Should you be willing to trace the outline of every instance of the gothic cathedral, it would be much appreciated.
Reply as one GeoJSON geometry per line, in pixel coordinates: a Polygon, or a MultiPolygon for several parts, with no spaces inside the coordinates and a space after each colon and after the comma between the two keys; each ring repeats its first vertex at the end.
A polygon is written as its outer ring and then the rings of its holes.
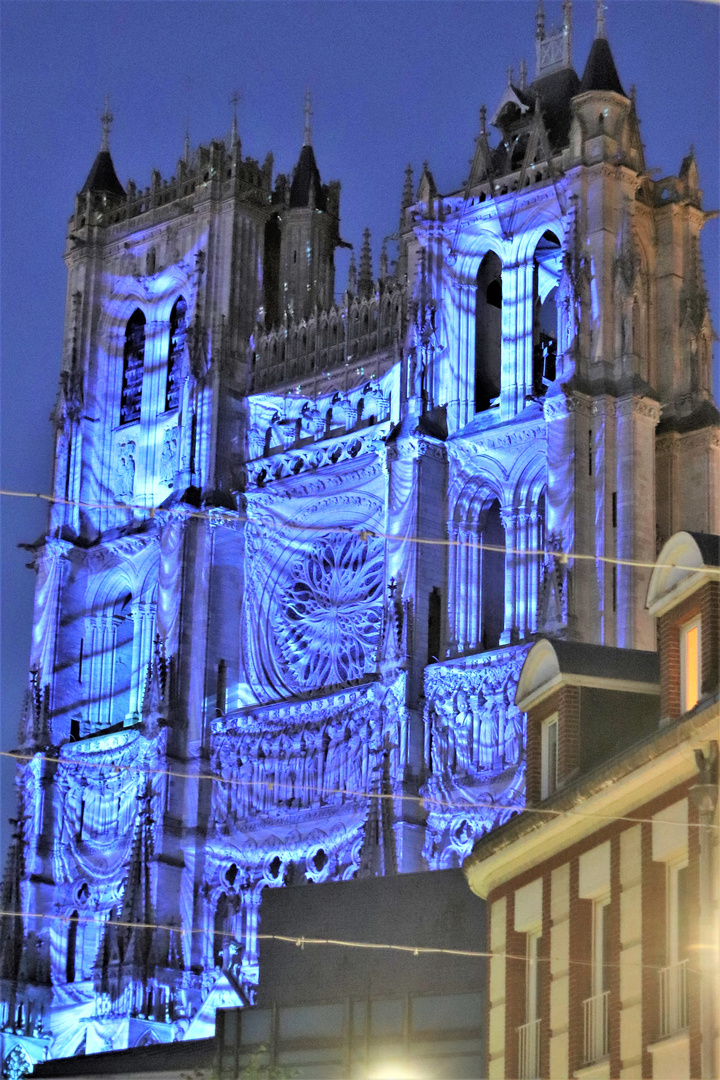
{"type": "Polygon", "coordinates": [[[634,97],[618,76],[598,5],[596,36],[580,78],[571,61],[571,0],[564,0],[562,25],[551,30],[538,4],[535,76],[511,74],[491,118],[483,107],[470,176],[462,188],[441,196],[426,165],[416,186],[406,173],[394,265],[383,248],[375,277],[368,233],[339,303],[334,289],[341,184],[321,180],[309,124],[291,177],[244,156],[239,135],[186,151],[170,181],[155,173],[144,191],[118,180],[106,137],[76,201],[66,237],[67,307],[55,430],[54,498],[47,537],[33,550],[37,579],[30,682],[19,735],[18,821],[3,886],[0,922],[4,1076],[37,1059],[207,1035],[218,1004],[251,1002],[258,975],[258,902],[265,887],[457,866],[479,836],[521,810],[524,802],[524,730],[514,693],[524,658],[539,632],[578,641],[654,650],[654,630],[644,599],[659,544],[680,528],[720,533],[720,419],[711,392],[712,331],[698,245],[705,214],[692,152],[675,175],[654,181],[646,167],[634,97]]]}

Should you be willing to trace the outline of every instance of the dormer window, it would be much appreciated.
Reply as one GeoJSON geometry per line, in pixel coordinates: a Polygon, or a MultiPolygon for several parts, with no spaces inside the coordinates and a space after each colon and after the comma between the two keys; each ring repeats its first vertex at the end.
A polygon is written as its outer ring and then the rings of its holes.
{"type": "Polygon", "coordinates": [[[542,761],[541,798],[546,799],[552,796],[558,788],[558,742],[559,720],[558,714],[554,714],[542,724],[542,761]]]}
{"type": "Polygon", "coordinates": [[[680,648],[681,690],[682,712],[686,713],[694,709],[700,699],[701,679],[701,620],[699,616],[681,627],[680,634],[680,648]]]}

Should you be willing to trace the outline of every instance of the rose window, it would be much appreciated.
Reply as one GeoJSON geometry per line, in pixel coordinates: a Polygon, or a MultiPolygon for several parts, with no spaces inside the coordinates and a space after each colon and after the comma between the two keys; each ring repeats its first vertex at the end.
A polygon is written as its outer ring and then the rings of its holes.
{"type": "Polygon", "coordinates": [[[359,678],[374,669],[378,636],[380,632],[383,571],[382,546],[377,540],[340,535],[327,537],[310,545],[291,564],[284,581],[278,589],[273,623],[282,667],[293,690],[304,691],[343,684],[359,678]]]}

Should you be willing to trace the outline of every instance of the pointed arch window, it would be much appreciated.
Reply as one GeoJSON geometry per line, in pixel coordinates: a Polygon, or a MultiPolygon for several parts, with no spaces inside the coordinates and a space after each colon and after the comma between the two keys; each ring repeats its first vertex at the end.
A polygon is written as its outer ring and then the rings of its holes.
{"type": "Polygon", "coordinates": [[[144,366],[145,334],[146,320],[141,310],[137,308],[128,321],[126,328],[123,361],[120,424],[136,423],[140,418],[144,366]]]}
{"type": "Polygon", "coordinates": [[[501,386],[502,322],[502,264],[497,254],[491,251],[486,254],[480,265],[477,278],[476,303],[475,381],[475,412],[483,411],[493,406],[500,394],[501,386]]]}
{"type": "Polygon", "coordinates": [[[79,915],[76,909],[70,917],[68,931],[66,961],[66,983],[74,983],[76,975],[77,936],[78,932],[79,915]]]}
{"type": "Polygon", "coordinates": [[[546,231],[536,247],[533,264],[533,369],[532,392],[537,398],[544,395],[549,384],[555,380],[558,342],[558,314],[557,307],[561,252],[561,246],[556,236],[551,231],[546,231]]]}
{"type": "Polygon", "coordinates": [[[178,409],[180,392],[180,377],[182,357],[185,343],[187,323],[186,322],[187,304],[182,294],[176,301],[173,307],[170,318],[169,339],[165,399],[165,411],[178,409]]]}
{"type": "Polygon", "coordinates": [[[223,892],[219,897],[214,916],[213,955],[214,963],[216,967],[223,967],[224,947],[227,934],[227,930],[229,915],[229,907],[227,895],[223,892]]]}

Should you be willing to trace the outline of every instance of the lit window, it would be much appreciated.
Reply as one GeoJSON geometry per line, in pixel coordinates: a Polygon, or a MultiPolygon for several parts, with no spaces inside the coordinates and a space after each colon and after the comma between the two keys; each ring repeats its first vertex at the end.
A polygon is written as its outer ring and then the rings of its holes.
{"type": "Polygon", "coordinates": [[[667,1036],[685,1028],[688,1023],[687,974],[689,941],[688,905],[688,867],[686,861],[667,865],[666,878],[666,966],[659,971],[660,983],[660,1036],[667,1036]]]}
{"type": "Polygon", "coordinates": [[[558,787],[558,717],[556,713],[542,724],[542,745],[541,796],[544,800],[554,794],[558,787]]]}
{"type": "Polygon", "coordinates": [[[701,654],[700,650],[701,632],[701,621],[699,617],[681,628],[680,641],[681,663],[681,697],[683,714],[690,711],[697,705],[700,698],[701,672],[701,654]]]}

